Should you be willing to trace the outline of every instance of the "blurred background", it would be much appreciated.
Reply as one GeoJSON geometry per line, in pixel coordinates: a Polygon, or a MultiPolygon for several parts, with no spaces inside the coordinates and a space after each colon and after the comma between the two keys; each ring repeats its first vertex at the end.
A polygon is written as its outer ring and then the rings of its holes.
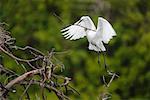
{"type": "MultiPolygon", "coordinates": [[[[97,53],[92,51],[88,51],[88,43],[86,38],[77,41],[73,41],[65,40],[61,34],[60,30],[65,27],[79,20],[80,16],[86,15],[90,16],[97,26],[98,15],[107,19],[113,26],[117,33],[117,37],[113,38],[107,46],[106,62],[111,70],[119,74],[120,78],[114,80],[111,85],[107,91],[112,94],[112,100],[150,100],[150,34],[150,0],[0,0],[0,22],[5,22],[9,25],[8,29],[17,40],[16,44],[22,47],[29,45],[34,47],[46,53],[53,48],[59,52],[67,52],[57,55],[57,58],[63,62],[65,66],[65,70],[62,74],[72,78],[72,85],[81,95],[74,94],[70,94],[69,97],[73,100],[97,100],[99,94],[104,91],[102,81],[99,80],[99,72],[102,76],[104,72],[104,67],[97,64],[97,53]]],[[[20,70],[14,67],[14,62],[7,61],[6,65],[11,67],[9,69],[20,70]]],[[[54,100],[58,99],[53,93],[47,93],[47,98],[54,100]]],[[[34,91],[32,90],[31,94],[33,100],[36,100],[34,91]]],[[[15,94],[10,97],[10,100],[15,100],[15,94]]],[[[103,59],[101,56],[101,65],[103,65],[103,59]]]]}

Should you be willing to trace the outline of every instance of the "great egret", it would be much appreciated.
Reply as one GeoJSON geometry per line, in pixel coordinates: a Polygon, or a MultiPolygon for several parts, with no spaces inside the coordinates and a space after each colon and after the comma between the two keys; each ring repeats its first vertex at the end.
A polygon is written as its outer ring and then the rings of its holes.
{"type": "Polygon", "coordinates": [[[88,40],[89,44],[89,50],[93,50],[98,52],[102,51],[106,51],[106,48],[105,48],[103,43],[108,44],[111,38],[112,40],[113,36],[116,36],[116,33],[110,23],[105,19],[101,17],[98,17],[98,19],[97,30],[93,22],[89,16],[84,16],[82,17],[81,17],[79,21],[78,21],[74,24],[68,27],[61,30],[62,34],[67,39],[74,40],[82,38],[86,36],[88,40]]]}
{"type": "MultiPolygon", "coordinates": [[[[78,21],[72,25],[61,30],[62,34],[66,39],[75,40],[82,38],[86,36],[89,43],[89,47],[88,45],[89,50],[93,50],[99,53],[102,52],[106,51],[106,49],[103,43],[108,44],[109,42],[113,37],[114,36],[116,36],[116,33],[111,24],[105,19],[101,17],[98,17],[98,19],[97,30],[93,22],[89,16],[82,16],[79,21],[78,21]]],[[[112,74],[111,72],[107,70],[106,65],[105,63],[105,68],[109,75],[113,75],[112,74]]],[[[98,57],[98,63],[100,62],[98,57]]],[[[105,57],[104,59],[104,64],[105,62],[105,57]]]]}

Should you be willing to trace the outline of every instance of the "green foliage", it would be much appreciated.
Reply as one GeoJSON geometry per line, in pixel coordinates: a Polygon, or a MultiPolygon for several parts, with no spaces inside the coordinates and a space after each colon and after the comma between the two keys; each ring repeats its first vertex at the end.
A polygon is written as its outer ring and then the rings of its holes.
{"type": "MultiPolygon", "coordinates": [[[[5,22],[9,24],[9,30],[14,34],[12,34],[17,40],[17,44],[21,46],[30,45],[45,52],[53,47],[56,48],[56,51],[70,51],[68,52],[57,56],[64,61],[66,69],[65,74],[72,77],[73,81],[73,85],[81,94],[80,96],[76,95],[72,95],[71,98],[77,100],[94,100],[98,98],[100,91],[103,91],[103,87],[102,83],[103,82],[99,83],[99,72],[102,76],[103,70],[103,66],[99,67],[97,63],[97,54],[94,52],[87,49],[88,45],[86,39],[82,39],[77,41],[69,41],[64,39],[61,35],[60,30],[69,24],[71,24],[79,19],[83,15],[87,15],[91,16],[97,23],[97,16],[103,16],[111,22],[115,29],[117,33],[117,37],[110,42],[107,49],[107,62],[110,68],[111,69],[119,73],[120,77],[119,79],[114,80],[110,87],[109,91],[112,93],[112,99],[115,100],[129,99],[134,100],[148,100],[150,97],[150,57],[150,17],[150,2],[147,0],[0,0],[0,22],[5,22]],[[110,6],[103,6],[99,4],[108,4],[110,6]]],[[[8,59],[6,64],[13,69],[20,70],[24,69],[16,69],[14,66],[14,62],[8,62],[8,59]]],[[[53,94],[47,94],[49,98],[54,98],[53,94]]],[[[37,95],[33,93],[33,98],[37,98],[34,96],[37,95]]]]}

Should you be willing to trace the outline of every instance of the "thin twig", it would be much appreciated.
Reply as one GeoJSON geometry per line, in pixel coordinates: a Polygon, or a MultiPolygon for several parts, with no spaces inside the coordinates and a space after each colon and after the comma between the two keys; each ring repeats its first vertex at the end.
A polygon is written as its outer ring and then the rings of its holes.
{"type": "Polygon", "coordinates": [[[40,59],[44,57],[43,56],[39,56],[35,58],[27,60],[19,58],[8,52],[4,49],[1,47],[0,46],[0,50],[4,52],[4,53],[8,55],[14,59],[18,60],[16,61],[27,62],[32,62],[40,59]]]}
{"type": "MultiPolygon", "coordinates": [[[[27,100],[30,100],[30,96],[27,90],[26,93],[27,100]]],[[[25,85],[23,85],[24,89],[26,89],[25,85]]]]}
{"type": "Polygon", "coordinates": [[[40,51],[32,47],[28,46],[27,46],[23,48],[18,46],[11,46],[11,48],[20,49],[18,50],[23,50],[23,51],[28,49],[36,52],[43,56],[45,55],[40,51]]]}
{"type": "MultiPolygon", "coordinates": [[[[62,93],[64,92],[59,91],[59,90],[52,86],[49,85],[51,84],[43,83],[43,87],[45,87],[50,90],[54,91],[57,95],[63,99],[64,98],[68,100],[70,100],[67,96],[62,93]]],[[[36,84],[42,86],[40,84],[42,83],[39,81],[34,80],[33,79],[32,84],[36,84]]],[[[27,84],[27,82],[23,82],[22,84],[27,84]]]]}
{"type": "Polygon", "coordinates": [[[27,91],[29,88],[32,82],[32,81],[31,79],[29,83],[22,94],[19,99],[19,100],[23,100],[22,99],[25,94],[26,92],[27,94],[27,91]]]}

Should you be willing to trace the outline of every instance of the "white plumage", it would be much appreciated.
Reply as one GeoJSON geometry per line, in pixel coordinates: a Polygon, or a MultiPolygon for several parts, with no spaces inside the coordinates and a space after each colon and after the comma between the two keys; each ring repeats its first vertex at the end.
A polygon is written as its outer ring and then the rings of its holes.
{"type": "Polygon", "coordinates": [[[82,17],[81,17],[79,21],[78,21],[72,25],[68,27],[61,30],[61,31],[63,35],[66,39],[74,40],[82,38],[86,36],[88,40],[89,44],[89,50],[100,51],[106,51],[106,48],[105,48],[103,43],[108,44],[111,38],[112,40],[113,36],[116,36],[116,33],[113,28],[111,24],[105,19],[101,17],[98,17],[98,19],[97,30],[93,22],[89,16],[84,16],[82,17]]]}

